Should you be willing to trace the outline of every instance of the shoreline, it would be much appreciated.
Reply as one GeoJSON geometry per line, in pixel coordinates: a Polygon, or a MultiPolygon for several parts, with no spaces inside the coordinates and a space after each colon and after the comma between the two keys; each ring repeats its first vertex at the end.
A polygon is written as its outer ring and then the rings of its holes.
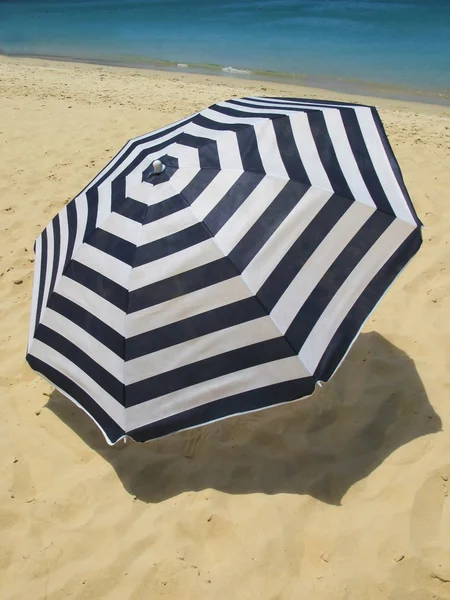
{"type": "Polygon", "coordinates": [[[353,95],[405,102],[435,105],[445,107],[450,107],[450,94],[421,90],[399,87],[384,83],[355,80],[335,79],[312,77],[305,74],[300,74],[268,71],[236,69],[230,66],[226,67],[210,64],[193,64],[179,63],[154,59],[143,59],[139,57],[130,57],[129,61],[103,59],[94,57],[88,58],[2,52],[0,48],[0,57],[22,60],[38,60],[72,64],[81,64],[102,67],[108,67],[135,70],[151,71],[192,75],[219,77],[225,80],[236,79],[243,83],[248,82],[271,83],[302,87],[315,90],[320,89],[326,91],[340,94],[353,95]]]}

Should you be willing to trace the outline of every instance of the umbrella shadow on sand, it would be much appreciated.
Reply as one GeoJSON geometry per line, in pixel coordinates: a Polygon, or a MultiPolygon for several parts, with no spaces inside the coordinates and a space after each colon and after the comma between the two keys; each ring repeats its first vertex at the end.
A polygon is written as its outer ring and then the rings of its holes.
{"type": "Polygon", "coordinates": [[[158,502],[187,491],[198,491],[211,488],[232,494],[260,493],[273,494],[281,493],[308,494],[329,504],[338,505],[351,486],[366,477],[397,449],[415,439],[441,430],[441,420],[430,404],[413,360],[377,333],[367,333],[360,336],[334,378],[311,397],[297,402],[251,414],[224,420],[143,444],[130,443],[109,447],[94,423],[80,410],[58,392],[53,392],[46,406],[114,467],[126,491],[145,502],[158,502]]]}

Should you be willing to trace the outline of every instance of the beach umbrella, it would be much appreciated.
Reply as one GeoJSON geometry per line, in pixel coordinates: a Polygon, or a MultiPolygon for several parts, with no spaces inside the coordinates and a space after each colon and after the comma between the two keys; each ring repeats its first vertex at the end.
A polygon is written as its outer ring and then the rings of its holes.
{"type": "Polygon", "coordinates": [[[53,219],[35,242],[35,271],[27,359],[31,367],[88,413],[111,444],[126,436],[143,441],[234,415],[300,399],[334,374],[373,308],[421,245],[421,227],[375,107],[304,99],[253,97],[218,103],[190,117],[129,142],[101,173],[53,219]]]}

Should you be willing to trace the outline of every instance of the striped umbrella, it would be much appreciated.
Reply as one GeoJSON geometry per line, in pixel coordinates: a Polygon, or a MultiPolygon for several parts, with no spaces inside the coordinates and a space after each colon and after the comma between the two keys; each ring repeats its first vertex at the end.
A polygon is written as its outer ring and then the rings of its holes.
{"type": "Polygon", "coordinates": [[[27,359],[30,366],[92,416],[111,444],[126,436],[143,441],[233,415],[292,401],[312,394],[316,384],[331,378],[376,304],[421,245],[421,225],[409,197],[379,117],[374,107],[330,102],[282,98],[255,97],[218,103],[188,118],[129,142],[95,179],[53,219],[35,242],[35,272],[27,359]]]}

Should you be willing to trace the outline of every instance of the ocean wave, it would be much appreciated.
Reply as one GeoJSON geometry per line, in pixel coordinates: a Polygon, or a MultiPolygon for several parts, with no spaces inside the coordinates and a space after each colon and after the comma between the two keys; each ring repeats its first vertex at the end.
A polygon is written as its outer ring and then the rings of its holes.
{"type": "Polygon", "coordinates": [[[177,67],[181,68],[185,68],[188,67],[188,64],[183,63],[179,63],[178,62],[177,67]]]}
{"type": "Polygon", "coordinates": [[[223,67],[221,70],[224,72],[230,73],[245,74],[249,74],[252,72],[248,70],[238,69],[234,68],[230,66],[227,67],[223,67]]]}

